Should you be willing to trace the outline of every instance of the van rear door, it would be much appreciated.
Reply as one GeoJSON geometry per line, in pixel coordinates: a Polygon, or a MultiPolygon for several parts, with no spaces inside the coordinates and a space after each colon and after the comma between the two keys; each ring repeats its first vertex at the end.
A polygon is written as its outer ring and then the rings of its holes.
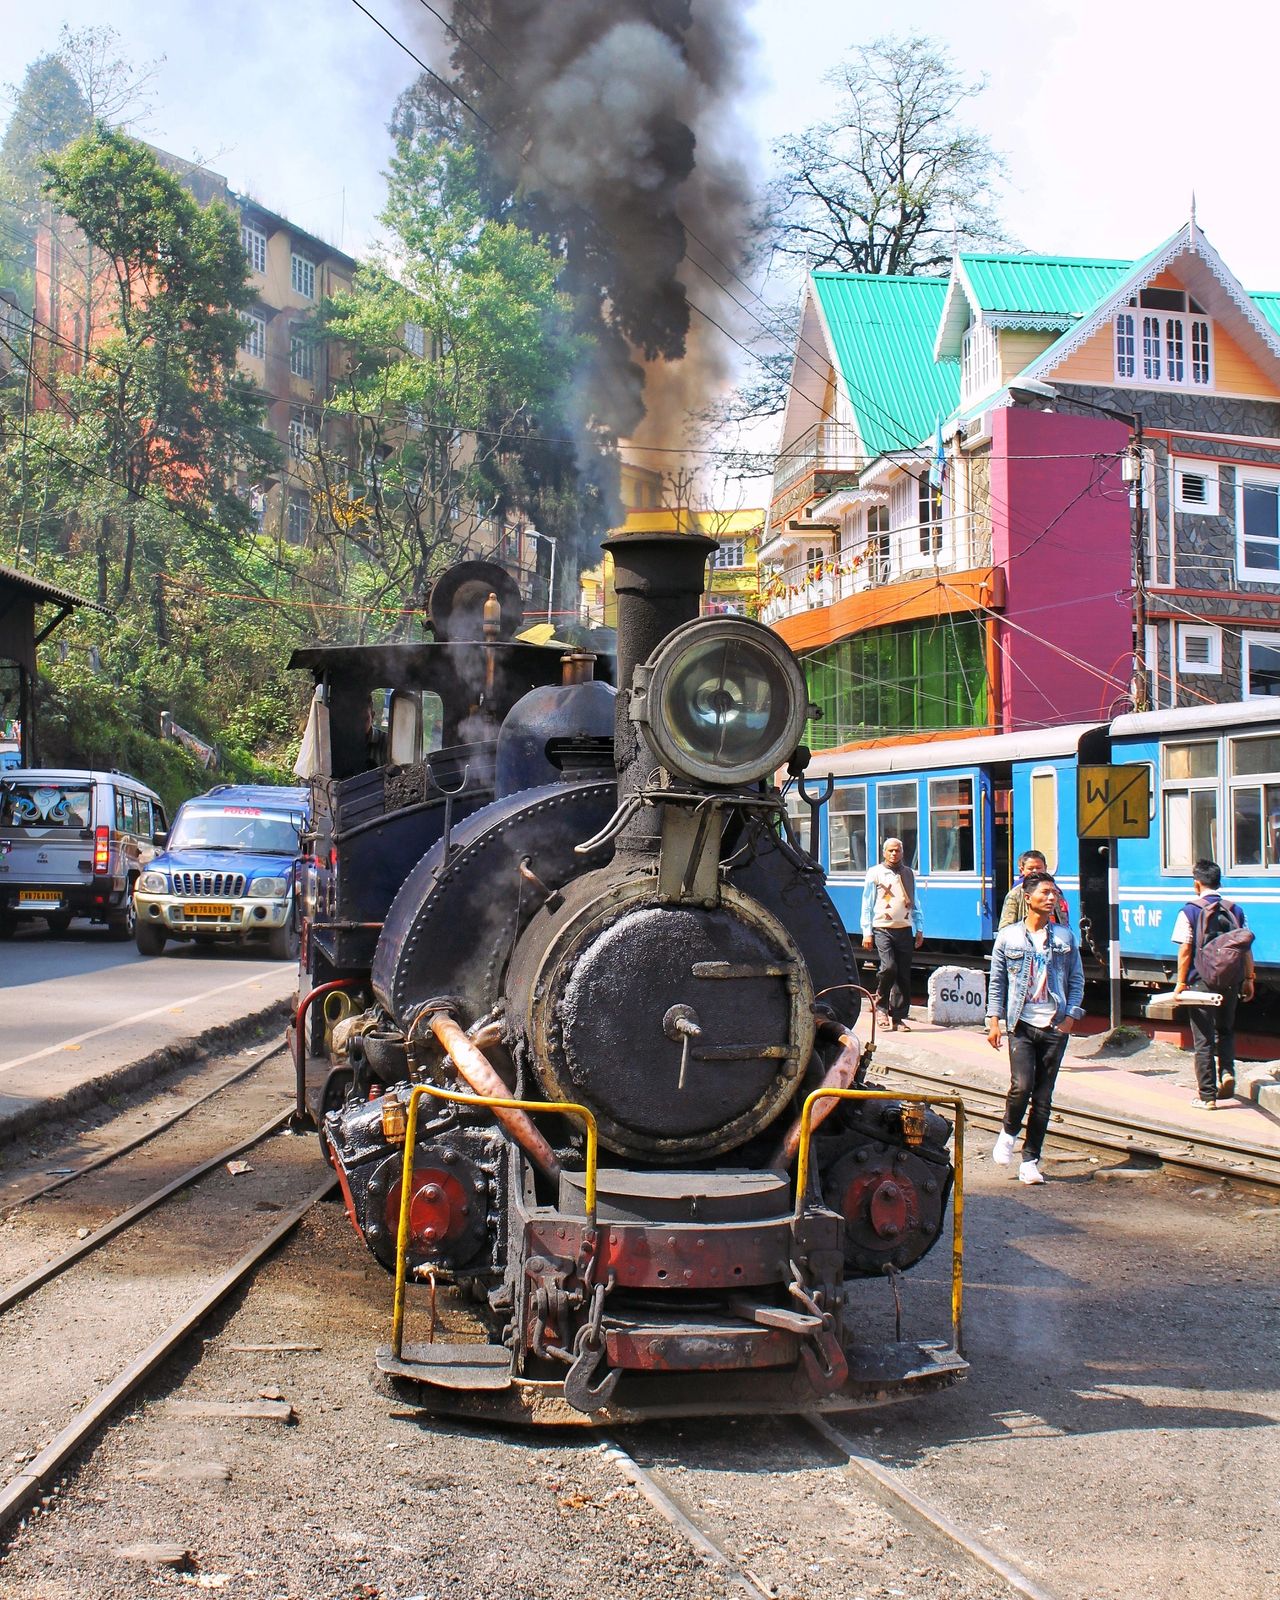
{"type": "Polygon", "coordinates": [[[70,780],[63,782],[10,775],[0,778],[0,882],[17,888],[16,909],[57,911],[65,904],[65,889],[88,884],[92,874],[93,838],[92,784],[88,781],[70,780]]]}

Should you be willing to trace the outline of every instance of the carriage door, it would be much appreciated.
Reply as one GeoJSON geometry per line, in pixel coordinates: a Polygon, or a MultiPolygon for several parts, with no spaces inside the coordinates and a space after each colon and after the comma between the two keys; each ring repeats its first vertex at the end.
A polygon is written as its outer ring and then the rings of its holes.
{"type": "Polygon", "coordinates": [[[986,937],[993,936],[999,911],[1005,895],[1012,884],[1013,868],[1013,795],[1011,778],[1006,771],[995,783],[984,773],[983,781],[991,791],[986,851],[984,858],[983,893],[986,904],[985,916],[991,918],[986,937]]]}
{"type": "Polygon", "coordinates": [[[998,886],[1000,880],[999,851],[1003,843],[1007,869],[1009,801],[1009,794],[994,787],[989,772],[979,769],[975,774],[977,790],[978,823],[977,832],[977,910],[980,926],[980,938],[984,941],[992,938],[1001,901],[998,886]],[[998,809],[1002,802],[1004,808],[1002,831],[998,809]]]}

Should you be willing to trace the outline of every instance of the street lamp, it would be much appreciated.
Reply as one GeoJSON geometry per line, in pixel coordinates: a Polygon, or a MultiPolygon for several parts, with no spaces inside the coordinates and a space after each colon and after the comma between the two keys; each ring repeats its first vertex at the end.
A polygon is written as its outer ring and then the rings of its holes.
{"type": "Polygon", "coordinates": [[[555,536],[544,534],[535,529],[526,527],[524,531],[526,536],[534,540],[549,543],[551,550],[548,580],[547,603],[547,623],[553,625],[554,584],[557,540],[555,536]]]}
{"type": "Polygon", "coordinates": [[[1134,602],[1133,699],[1135,712],[1150,710],[1149,685],[1146,656],[1147,611],[1144,462],[1143,457],[1143,422],[1141,413],[1124,411],[1070,395],[1064,395],[1052,385],[1029,378],[1007,386],[1011,399],[1031,404],[1061,403],[1097,413],[1127,424],[1133,434],[1122,464],[1122,479],[1131,486],[1133,513],[1131,524],[1132,561],[1134,576],[1134,602]]]}

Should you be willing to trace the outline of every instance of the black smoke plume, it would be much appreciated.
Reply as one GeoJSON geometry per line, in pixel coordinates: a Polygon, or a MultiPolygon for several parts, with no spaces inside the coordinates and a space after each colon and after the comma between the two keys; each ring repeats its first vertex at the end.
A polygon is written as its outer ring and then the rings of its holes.
{"type": "Polygon", "coordinates": [[[574,300],[578,325],[595,339],[593,352],[567,408],[583,428],[669,446],[682,442],[687,412],[704,402],[727,375],[731,350],[690,301],[723,323],[726,303],[717,286],[741,267],[750,200],[743,132],[735,113],[744,93],[749,40],[739,0],[433,0],[433,6],[403,0],[416,19],[415,41],[484,121],[480,123],[425,77],[402,98],[392,130],[405,133],[435,123],[478,143],[490,166],[495,211],[505,207],[555,246],[564,259],[563,285],[574,300]]]}

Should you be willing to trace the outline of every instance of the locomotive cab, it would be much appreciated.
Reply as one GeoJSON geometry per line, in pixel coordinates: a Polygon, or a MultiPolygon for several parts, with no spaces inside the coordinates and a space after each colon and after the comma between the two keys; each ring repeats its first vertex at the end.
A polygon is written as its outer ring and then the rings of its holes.
{"type": "Polygon", "coordinates": [[[647,534],[611,538],[618,603],[618,691],[585,678],[581,656],[568,658],[560,686],[541,684],[500,711],[487,784],[406,871],[375,938],[365,1008],[343,1023],[320,1128],[353,1224],[396,1280],[393,1340],[377,1354],[379,1369],[436,1408],[548,1422],[718,1411],[828,1409],[949,1383],[964,1371],[957,1338],[867,1346],[846,1294],[852,1280],[910,1268],[939,1238],[953,1179],[945,1117],[866,1088],[855,959],[817,867],[794,843],[771,774],[796,754],[809,710],[804,679],[785,644],[754,621],[696,616],[711,539],[647,534]],[[437,1339],[437,1288],[451,1287],[454,1323],[437,1339]],[[428,1325],[407,1339],[406,1315],[428,1325]]]}

